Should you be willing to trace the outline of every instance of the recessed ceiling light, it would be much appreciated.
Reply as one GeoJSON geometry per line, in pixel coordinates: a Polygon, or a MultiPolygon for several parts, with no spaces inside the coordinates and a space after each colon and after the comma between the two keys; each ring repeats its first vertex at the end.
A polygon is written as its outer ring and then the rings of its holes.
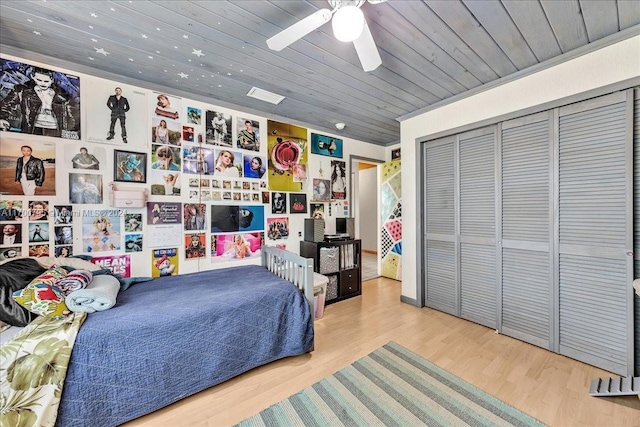
{"type": "Polygon", "coordinates": [[[265,90],[256,87],[252,87],[247,94],[247,96],[277,105],[285,99],[285,97],[265,90]]]}

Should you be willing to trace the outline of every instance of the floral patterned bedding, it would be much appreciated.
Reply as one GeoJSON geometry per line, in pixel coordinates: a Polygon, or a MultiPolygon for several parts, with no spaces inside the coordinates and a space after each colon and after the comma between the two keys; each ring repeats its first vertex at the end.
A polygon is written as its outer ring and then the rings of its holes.
{"type": "Polygon", "coordinates": [[[57,416],[60,399],[73,346],[80,327],[86,318],[87,313],[75,313],[65,319],[57,320],[39,316],[11,340],[0,348],[0,427],[33,426],[54,426],[57,416]]]}

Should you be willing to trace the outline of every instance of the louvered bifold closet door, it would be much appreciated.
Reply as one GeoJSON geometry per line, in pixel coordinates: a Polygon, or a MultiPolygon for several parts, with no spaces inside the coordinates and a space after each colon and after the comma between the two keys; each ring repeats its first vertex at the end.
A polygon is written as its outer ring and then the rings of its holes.
{"type": "Polygon", "coordinates": [[[558,237],[559,305],[559,353],[622,375],[631,375],[633,371],[633,300],[630,290],[633,276],[632,237],[632,97],[630,91],[617,93],[560,108],[558,112],[558,201],[559,223],[558,237]]]}
{"type": "Polygon", "coordinates": [[[504,122],[501,127],[500,141],[502,162],[501,184],[502,188],[502,200],[501,259],[502,263],[501,326],[500,331],[505,334],[548,349],[551,347],[553,297],[552,290],[552,261],[549,243],[552,239],[551,216],[553,212],[553,203],[550,194],[550,183],[553,170],[551,165],[552,153],[552,120],[551,111],[541,113],[504,122]]]}
{"type": "Polygon", "coordinates": [[[495,188],[496,184],[496,126],[459,135],[459,189],[460,269],[460,317],[493,328],[497,328],[497,317],[496,244],[495,188]]]}
{"type": "MultiPolygon", "coordinates": [[[[634,278],[640,278],[640,88],[636,88],[634,92],[634,132],[633,130],[634,140],[634,262],[634,278]]],[[[635,376],[640,376],[640,296],[634,294],[635,308],[635,376]]]]}
{"type": "Polygon", "coordinates": [[[426,267],[425,276],[425,305],[458,316],[457,264],[456,249],[455,206],[455,136],[444,139],[432,141],[424,145],[424,154],[426,169],[423,174],[426,178],[425,189],[425,263],[426,267]]]}

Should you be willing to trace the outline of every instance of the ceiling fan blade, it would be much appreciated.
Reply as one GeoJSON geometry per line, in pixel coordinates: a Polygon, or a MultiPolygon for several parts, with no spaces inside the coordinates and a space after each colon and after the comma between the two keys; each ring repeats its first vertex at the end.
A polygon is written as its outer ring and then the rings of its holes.
{"type": "Polygon", "coordinates": [[[295,24],[287,28],[270,38],[266,41],[269,48],[276,51],[279,51],[305,36],[327,22],[331,20],[332,12],[328,9],[321,9],[301,20],[295,24]]]}
{"type": "Polygon", "coordinates": [[[353,41],[355,48],[363,68],[365,72],[374,71],[382,62],[382,61],[375,43],[369,28],[365,19],[361,35],[353,41]]]}

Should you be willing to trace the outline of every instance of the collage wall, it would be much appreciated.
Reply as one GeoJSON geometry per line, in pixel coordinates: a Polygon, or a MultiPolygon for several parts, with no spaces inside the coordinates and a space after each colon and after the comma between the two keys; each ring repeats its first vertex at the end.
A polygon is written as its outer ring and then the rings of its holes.
{"type": "Polygon", "coordinates": [[[327,233],[335,230],[335,217],[350,216],[348,163],[350,154],[382,160],[385,156],[385,148],[363,142],[326,135],[294,125],[156,91],[60,69],[18,58],[4,57],[0,59],[0,226],[3,232],[0,248],[0,261],[23,256],[91,256],[93,262],[124,276],[163,276],[259,262],[261,245],[279,246],[298,254],[305,218],[325,217],[327,233]],[[113,196],[115,189],[130,195],[146,194],[147,200],[143,207],[127,208],[113,196]]]}

